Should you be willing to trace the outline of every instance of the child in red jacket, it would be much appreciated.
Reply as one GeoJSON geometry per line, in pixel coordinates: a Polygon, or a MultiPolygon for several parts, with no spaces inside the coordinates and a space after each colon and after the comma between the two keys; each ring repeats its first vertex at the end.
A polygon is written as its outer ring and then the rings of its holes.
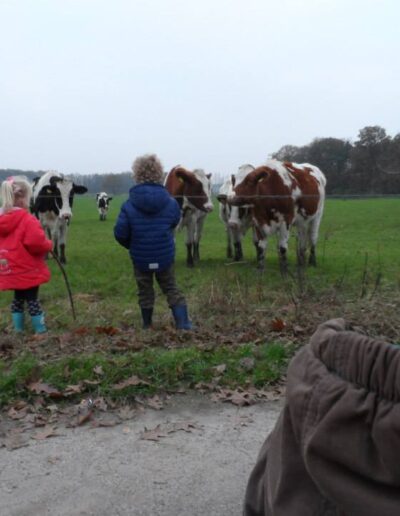
{"type": "Polygon", "coordinates": [[[45,262],[45,256],[52,248],[52,242],[46,238],[45,234],[38,220],[28,212],[31,194],[31,185],[25,177],[21,176],[9,177],[1,185],[2,206],[0,210],[0,290],[14,290],[15,294],[11,307],[13,325],[16,332],[21,333],[24,328],[24,303],[27,302],[29,312],[35,333],[43,333],[47,331],[42,310],[38,300],[39,285],[50,280],[50,272],[45,262]]]}

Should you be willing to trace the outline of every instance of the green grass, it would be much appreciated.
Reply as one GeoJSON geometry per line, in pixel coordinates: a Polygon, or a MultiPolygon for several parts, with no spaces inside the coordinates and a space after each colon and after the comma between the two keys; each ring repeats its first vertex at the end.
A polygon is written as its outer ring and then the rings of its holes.
{"type": "MultiPolygon", "coordinates": [[[[381,272],[383,284],[399,287],[400,280],[400,199],[371,199],[367,200],[328,200],[321,228],[318,250],[319,267],[307,270],[307,279],[314,289],[320,290],[340,282],[350,292],[360,288],[367,260],[368,275],[371,279],[381,272]]],[[[137,309],[136,290],[131,263],[127,251],[118,245],[113,238],[113,228],[123,197],[115,197],[112,204],[107,222],[99,222],[93,197],[86,196],[75,200],[73,221],[69,229],[67,248],[67,270],[72,289],[75,294],[81,323],[104,325],[110,324],[121,325],[137,321],[137,309]],[[81,294],[92,296],[90,302],[81,294]]],[[[254,253],[250,233],[246,236],[244,244],[246,264],[228,266],[225,254],[226,242],[224,228],[218,217],[217,201],[215,210],[206,220],[201,247],[201,264],[192,270],[186,268],[184,236],[181,232],[177,236],[177,248],[176,269],[178,285],[184,290],[193,311],[201,304],[204,295],[223,290],[237,293],[237,289],[241,287],[243,296],[255,289],[262,289],[264,299],[282,288],[283,283],[279,271],[275,238],[272,238],[267,252],[266,271],[262,279],[255,271],[254,253]]],[[[41,297],[46,310],[52,320],[51,325],[53,329],[65,330],[72,324],[63,279],[53,260],[49,261],[53,279],[41,288],[41,297]]],[[[9,322],[8,306],[12,296],[11,292],[3,292],[0,299],[1,317],[0,326],[4,328],[9,322]]],[[[293,271],[295,264],[295,236],[290,239],[289,262],[293,271]]],[[[160,293],[157,302],[161,310],[166,311],[166,304],[160,293]]]]}
{"type": "MultiPolygon", "coordinates": [[[[155,311],[156,332],[141,333],[135,281],[128,252],[116,243],[113,236],[113,226],[125,196],[114,197],[107,222],[99,222],[93,195],[76,198],[67,244],[68,273],[78,313],[78,321],[72,321],[63,278],[53,260],[48,261],[53,275],[51,281],[39,290],[52,336],[56,336],[83,326],[93,330],[89,339],[82,338],[79,348],[60,346],[52,353],[41,342],[33,347],[24,341],[9,355],[5,354],[0,365],[0,390],[4,400],[25,391],[23,385],[31,370],[39,367],[44,380],[59,387],[93,378],[93,366],[101,364],[106,372],[100,386],[94,388],[103,393],[113,395],[112,384],[135,373],[150,382],[149,391],[173,387],[182,382],[187,385],[211,379],[211,367],[220,363],[228,364],[222,381],[228,384],[263,386],[279,378],[293,349],[307,340],[321,320],[344,315],[371,328],[373,334],[390,336],[394,341],[400,341],[397,321],[400,277],[400,199],[327,200],[317,253],[318,265],[317,269],[307,269],[304,283],[297,282],[295,272],[295,235],[291,237],[289,245],[289,265],[293,275],[284,281],[279,272],[275,238],[271,239],[267,253],[265,273],[261,275],[255,268],[255,256],[250,234],[246,235],[244,243],[245,264],[230,264],[226,257],[226,234],[218,215],[217,201],[213,213],[207,217],[201,247],[201,262],[193,269],[187,269],[183,233],[177,235],[176,275],[178,284],[185,294],[198,332],[181,338],[170,332],[170,315],[165,299],[158,290],[155,311]],[[131,350],[115,354],[113,338],[96,334],[94,329],[99,326],[114,326],[123,330],[134,327],[137,353],[131,350]],[[273,317],[284,318],[288,328],[296,325],[304,328],[303,333],[288,333],[277,337],[269,329],[273,317]],[[257,362],[250,374],[236,365],[242,356],[254,356],[257,362]],[[63,375],[67,365],[71,376],[63,375]],[[33,355],[25,355],[28,348],[32,350],[33,355]],[[87,341],[91,346],[85,351],[87,341]]],[[[0,329],[6,336],[10,329],[9,305],[12,298],[12,292],[2,292],[0,299],[0,329]]]]}
{"type": "Polygon", "coordinates": [[[127,399],[138,394],[151,394],[161,390],[169,391],[183,387],[192,387],[201,382],[211,382],[217,375],[213,367],[224,364],[227,368],[219,375],[218,386],[233,387],[251,385],[263,387],[277,381],[281,376],[290,354],[290,349],[282,344],[266,344],[258,346],[248,344],[234,349],[223,346],[211,352],[201,350],[194,347],[173,350],[147,349],[134,353],[130,352],[122,355],[112,357],[103,353],[66,357],[47,364],[41,364],[32,354],[24,354],[7,367],[0,361],[0,406],[6,404],[17,397],[28,398],[33,396],[28,387],[30,382],[39,380],[62,391],[70,385],[82,384],[82,391],[96,395],[127,399]],[[147,384],[116,389],[116,384],[136,375],[147,384]],[[253,358],[254,366],[250,371],[243,368],[241,362],[242,358],[253,358]],[[97,384],[84,384],[86,380],[100,382],[97,384]],[[96,374],[95,369],[101,367],[101,374],[96,374]]]}

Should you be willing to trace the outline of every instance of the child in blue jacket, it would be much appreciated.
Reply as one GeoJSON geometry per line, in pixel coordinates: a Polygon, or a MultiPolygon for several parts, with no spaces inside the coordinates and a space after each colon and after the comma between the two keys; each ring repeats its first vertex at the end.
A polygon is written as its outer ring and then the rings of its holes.
{"type": "Polygon", "coordinates": [[[129,198],[122,206],[114,231],[115,238],[123,246],[129,250],[134,267],[134,272],[138,289],[139,299],[144,329],[151,327],[155,296],[153,286],[154,275],[162,291],[166,296],[174,317],[177,329],[192,330],[192,325],[189,319],[185,298],[176,285],[174,271],[175,245],[173,230],[179,222],[181,215],[179,205],[162,185],[163,177],[163,168],[156,155],[144,155],[135,160],[132,167],[133,175],[136,185],[130,189],[129,198]]]}

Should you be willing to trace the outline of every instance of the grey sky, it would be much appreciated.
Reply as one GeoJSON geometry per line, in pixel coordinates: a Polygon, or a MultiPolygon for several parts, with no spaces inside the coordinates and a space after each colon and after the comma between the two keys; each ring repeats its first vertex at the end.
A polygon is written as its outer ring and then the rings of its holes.
{"type": "Polygon", "coordinates": [[[189,167],[202,167],[208,172],[229,174],[245,161],[258,165],[272,152],[287,143],[302,145],[319,136],[356,138],[358,130],[366,125],[383,125],[391,135],[399,132],[400,108],[399,36],[400,4],[397,0],[196,0],[0,0],[0,168],[55,169],[67,173],[91,173],[128,170],[134,157],[145,152],[156,152],[167,169],[179,163],[189,167]]]}

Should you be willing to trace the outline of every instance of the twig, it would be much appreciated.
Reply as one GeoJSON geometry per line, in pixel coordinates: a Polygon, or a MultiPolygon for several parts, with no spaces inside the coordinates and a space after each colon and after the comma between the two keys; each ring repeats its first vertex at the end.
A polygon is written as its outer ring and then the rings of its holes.
{"type": "Polygon", "coordinates": [[[76,314],[71,290],[66,272],[57,255],[52,251],[50,251],[51,256],[54,258],[58,265],[61,271],[64,278],[69,298],[73,317],[74,320],[76,320],[76,314]]]}

